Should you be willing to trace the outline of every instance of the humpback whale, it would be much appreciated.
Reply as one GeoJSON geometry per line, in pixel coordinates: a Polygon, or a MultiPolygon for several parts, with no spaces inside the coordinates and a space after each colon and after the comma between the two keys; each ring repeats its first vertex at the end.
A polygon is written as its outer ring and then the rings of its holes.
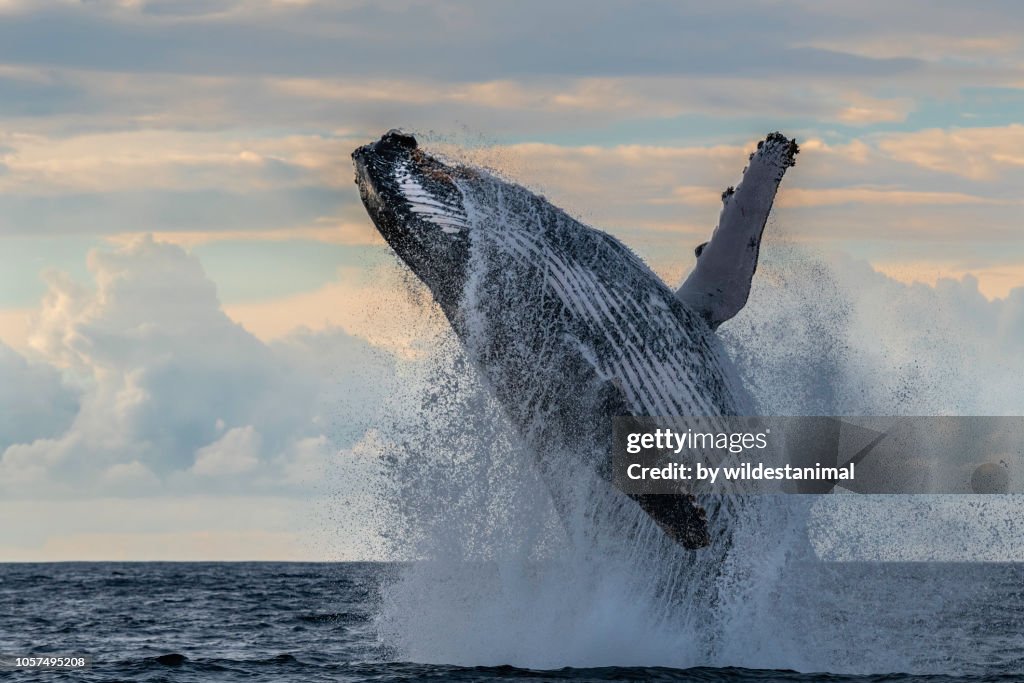
{"type": "MultiPolygon", "coordinates": [[[[673,291],[638,257],[616,238],[583,224],[542,197],[490,173],[424,152],[412,135],[395,129],[352,153],[360,197],[374,225],[401,260],[427,286],[487,384],[533,452],[534,461],[546,481],[555,480],[567,461],[609,481],[613,416],[726,416],[750,414],[751,401],[736,378],[715,329],[744,307],[756,267],[761,238],[779,183],[799,152],[795,141],[773,132],[757,145],[739,185],[724,192],[720,220],[709,241],[697,247],[697,265],[678,291],[673,291]]],[[[623,496],[623,505],[637,505],[671,539],[689,550],[707,546],[725,532],[715,518],[716,502],[685,493],[623,496]]]]}

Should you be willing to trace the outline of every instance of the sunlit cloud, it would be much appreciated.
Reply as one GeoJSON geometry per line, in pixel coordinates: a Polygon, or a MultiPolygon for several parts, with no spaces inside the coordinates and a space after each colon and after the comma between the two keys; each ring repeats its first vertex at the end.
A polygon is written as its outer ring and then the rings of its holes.
{"type": "Polygon", "coordinates": [[[355,145],[354,140],[333,136],[229,137],[217,133],[161,130],[137,130],[58,137],[14,133],[0,136],[3,152],[0,157],[6,171],[0,178],[0,193],[16,192],[49,195],[73,192],[108,192],[152,188],[171,190],[216,188],[221,191],[241,190],[246,191],[314,183],[328,187],[352,184],[347,155],[355,145]]]}
{"type": "Polygon", "coordinates": [[[154,231],[121,233],[104,236],[105,241],[113,245],[126,245],[138,240],[142,236],[148,234],[158,241],[178,245],[189,249],[199,246],[219,242],[266,242],[309,241],[343,245],[383,245],[384,241],[368,221],[350,222],[325,218],[319,221],[314,226],[263,230],[228,230],[211,232],[199,231],[186,231],[166,232],[154,231]]]}
{"type": "Polygon", "coordinates": [[[891,261],[883,259],[875,259],[873,264],[877,270],[896,280],[907,283],[923,283],[934,287],[940,280],[969,278],[976,281],[980,292],[990,299],[1007,297],[1012,291],[1024,285],[1024,262],[983,266],[952,260],[891,261]]]}
{"type": "Polygon", "coordinates": [[[358,441],[386,390],[396,363],[393,355],[335,327],[319,331],[293,330],[272,345],[258,339],[224,314],[214,287],[196,258],[179,247],[144,238],[118,249],[93,252],[89,258],[93,283],[79,284],[59,272],[50,275],[49,290],[32,322],[28,340],[32,362],[0,345],[0,362],[5,376],[16,380],[0,390],[0,490],[8,497],[79,497],[102,494],[134,495],[143,489],[179,493],[214,488],[282,493],[297,485],[293,474],[296,459],[308,462],[313,444],[324,457],[358,441]],[[342,425],[331,424],[332,412],[344,406],[346,418],[342,425]],[[357,386],[359,402],[349,401],[357,386]]]}
{"type": "Polygon", "coordinates": [[[22,352],[28,350],[28,337],[32,323],[33,309],[0,309],[0,342],[22,352]]]}
{"type": "Polygon", "coordinates": [[[1015,171],[1024,167],[1024,125],[1014,124],[1008,126],[985,128],[959,128],[947,130],[933,129],[901,134],[891,134],[882,138],[878,144],[881,151],[896,160],[911,163],[924,168],[982,181],[999,181],[1002,172],[1015,171]]]}
{"type": "Polygon", "coordinates": [[[424,286],[397,267],[371,270],[352,268],[340,269],[337,280],[313,291],[256,302],[225,306],[225,314],[261,339],[270,341],[284,337],[297,329],[322,330],[338,328],[405,357],[421,356],[425,350],[419,344],[445,324],[424,286]]]}

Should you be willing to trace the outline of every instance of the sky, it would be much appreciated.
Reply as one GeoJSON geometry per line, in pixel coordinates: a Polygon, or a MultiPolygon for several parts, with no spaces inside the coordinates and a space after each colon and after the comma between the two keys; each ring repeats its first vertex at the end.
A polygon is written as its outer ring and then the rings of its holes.
{"type": "Polygon", "coordinates": [[[919,303],[870,333],[886,334],[891,354],[870,359],[893,373],[909,338],[931,345],[935,362],[964,347],[958,329],[977,325],[979,343],[1011,360],[984,367],[998,391],[978,392],[958,373],[962,410],[1024,411],[1019,394],[998,382],[1021,364],[1024,240],[1020,239],[1024,165],[1024,8],[1013,2],[547,2],[379,2],[299,0],[0,0],[0,556],[1,560],[96,559],[323,559],[366,556],[367,540],[344,524],[362,495],[342,476],[323,482],[335,462],[366,462],[382,438],[380,416],[394,413],[391,386],[421,354],[424,337],[434,324],[364,214],[354,186],[349,152],[394,126],[413,131],[425,145],[494,168],[625,241],[670,283],[681,281],[716,222],[722,188],[735,183],[756,140],[774,129],[798,138],[802,152],[783,184],[769,229],[773,238],[844,256],[840,270],[868,278],[875,307],[900,296],[919,303]],[[936,332],[921,306],[948,313],[936,332]],[[901,324],[932,337],[890,332],[901,324]]]}

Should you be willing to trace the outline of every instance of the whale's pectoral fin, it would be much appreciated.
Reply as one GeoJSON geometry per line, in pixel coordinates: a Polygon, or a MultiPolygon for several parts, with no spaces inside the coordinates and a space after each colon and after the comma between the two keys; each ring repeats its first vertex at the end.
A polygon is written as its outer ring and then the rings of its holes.
{"type": "Polygon", "coordinates": [[[762,234],[778,188],[786,169],[795,164],[795,156],[799,151],[796,142],[775,131],[758,144],[757,150],[751,155],[740,184],[735,188],[730,187],[722,194],[723,206],[718,225],[710,241],[696,247],[697,264],[676,294],[679,300],[704,317],[713,329],[737,314],[747,302],[753,275],[756,269],[762,234]]]}

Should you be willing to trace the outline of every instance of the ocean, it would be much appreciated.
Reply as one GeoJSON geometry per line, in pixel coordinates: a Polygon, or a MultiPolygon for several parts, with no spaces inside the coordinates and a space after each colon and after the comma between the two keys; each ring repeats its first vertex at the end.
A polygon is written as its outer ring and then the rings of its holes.
{"type": "MultiPolygon", "coordinates": [[[[68,672],[5,670],[0,679],[14,681],[320,681],[580,681],[1024,681],[1024,565],[969,563],[819,563],[815,585],[828,587],[833,592],[805,634],[797,620],[790,634],[778,633],[779,639],[813,648],[863,648],[863,662],[870,669],[887,660],[903,664],[898,668],[850,673],[765,667],[702,666],[683,668],[649,666],[581,666],[545,669],[518,668],[511,662],[420,663],[406,660],[381,634],[377,618],[383,594],[410,566],[396,563],[57,563],[49,564],[0,564],[0,656],[83,655],[92,658],[89,667],[68,672]],[[822,639],[821,630],[834,627],[850,637],[822,639]]],[[[848,669],[859,653],[837,651],[835,660],[848,669]]]]}

